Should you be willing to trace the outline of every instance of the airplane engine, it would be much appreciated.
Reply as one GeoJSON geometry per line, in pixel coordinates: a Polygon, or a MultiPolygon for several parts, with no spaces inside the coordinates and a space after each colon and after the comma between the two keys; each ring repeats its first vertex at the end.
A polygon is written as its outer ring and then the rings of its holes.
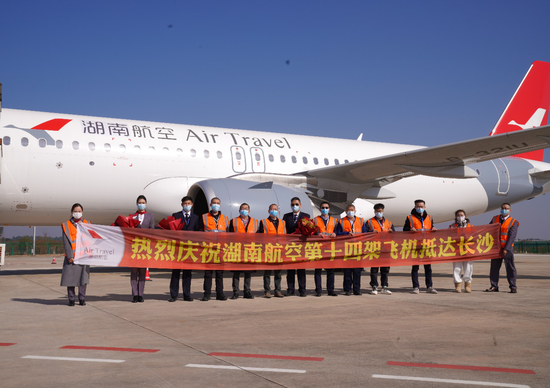
{"type": "Polygon", "coordinates": [[[276,204],[279,206],[279,214],[281,218],[283,214],[291,211],[290,206],[292,197],[299,197],[302,204],[301,210],[313,216],[319,215],[319,212],[312,203],[303,189],[286,187],[269,182],[255,182],[243,180],[224,178],[226,179],[213,179],[200,181],[192,185],[188,191],[188,195],[194,198],[194,204],[193,213],[200,215],[209,211],[209,205],[212,198],[217,196],[221,201],[221,211],[231,219],[239,215],[239,208],[242,203],[247,203],[250,207],[250,213],[253,218],[260,219],[268,217],[268,213],[269,205],[276,204]]]}

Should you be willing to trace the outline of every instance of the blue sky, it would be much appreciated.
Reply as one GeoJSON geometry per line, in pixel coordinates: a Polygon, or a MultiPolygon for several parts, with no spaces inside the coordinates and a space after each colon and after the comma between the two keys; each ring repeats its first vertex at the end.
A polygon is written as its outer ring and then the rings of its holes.
{"type": "MultiPolygon", "coordinates": [[[[3,107],[69,113],[335,137],[356,138],[363,131],[364,139],[431,146],[488,135],[532,62],[550,60],[548,17],[550,10],[549,1],[167,1],[3,1],[0,7],[0,81],[3,85],[3,107]]],[[[550,207],[550,194],[512,207],[521,224],[520,237],[549,238],[540,210],[550,207]]],[[[29,228],[6,228],[5,236],[29,233],[29,228]]],[[[479,224],[488,222],[490,215],[473,218],[479,224]]],[[[544,161],[550,161],[547,150],[544,161]]]]}

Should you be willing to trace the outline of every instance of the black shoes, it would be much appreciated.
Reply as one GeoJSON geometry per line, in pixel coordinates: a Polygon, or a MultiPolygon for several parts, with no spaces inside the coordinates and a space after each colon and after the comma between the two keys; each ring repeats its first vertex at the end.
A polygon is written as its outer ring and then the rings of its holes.
{"type": "MultiPolygon", "coordinates": [[[[79,305],[81,306],[85,306],[86,304],[85,300],[79,300],[79,305]]],[[[74,302],[75,303],[73,300],[72,304],[73,303],[72,305],[74,306],[74,302]]]]}
{"type": "Polygon", "coordinates": [[[330,296],[337,296],[339,295],[334,292],[332,292],[327,294],[330,296]]]}
{"type": "Polygon", "coordinates": [[[485,290],[485,292],[499,292],[499,289],[495,287],[490,287],[490,288],[485,290]]]}
{"type": "Polygon", "coordinates": [[[210,296],[208,295],[204,295],[202,299],[200,300],[203,301],[208,301],[210,300],[210,296]]]}
{"type": "Polygon", "coordinates": [[[137,298],[140,298],[136,295],[134,296],[133,297],[132,303],[136,303],[140,300],[137,298]]]}
{"type": "Polygon", "coordinates": [[[300,293],[299,296],[302,297],[306,297],[307,296],[306,293],[300,293]]]}
{"type": "Polygon", "coordinates": [[[138,302],[143,303],[144,301],[144,300],[143,296],[138,296],[138,302]]]}
{"type": "Polygon", "coordinates": [[[230,299],[234,300],[239,298],[239,295],[237,293],[233,293],[233,294],[230,299]]]}
{"type": "Polygon", "coordinates": [[[344,295],[349,296],[351,295],[351,292],[349,291],[345,291],[344,295]]]}
{"type": "Polygon", "coordinates": [[[321,297],[321,292],[316,292],[315,295],[317,297],[321,297]]]}
{"type": "Polygon", "coordinates": [[[287,297],[291,296],[295,296],[295,291],[286,291],[288,292],[284,295],[287,297]]]}
{"type": "Polygon", "coordinates": [[[353,292],[354,295],[360,296],[363,294],[360,292],[353,292]]]}
{"type": "Polygon", "coordinates": [[[75,301],[73,300],[69,300],[68,306],[75,306],[75,301]]]}
{"type": "Polygon", "coordinates": [[[216,300],[224,301],[228,299],[227,298],[224,294],[219,294],[216,296],[216,300]]]}
{"type": "Polygon", "coordinates": [[[194,299],[189,297],[189,298],[184,297],[183,300],[188,302],[192,302],[194,299]]]}
{"type": "Polygon", "coordinates": [[[177,298],[170,297],[172,298],[168,299],[168,302],[176,302],[177,298]]]}
{"type": "Polygon", "coordinates": [[[249,293],[245,293],[244,296],[245,299],[254,299],[254,296],[253,295],[249,293]]]}

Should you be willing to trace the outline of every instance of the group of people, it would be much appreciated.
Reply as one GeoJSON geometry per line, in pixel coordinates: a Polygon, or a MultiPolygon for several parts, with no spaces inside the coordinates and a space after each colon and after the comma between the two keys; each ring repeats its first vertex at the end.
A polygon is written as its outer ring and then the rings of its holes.
{"type": "MultiPolygon", "coordinates": [[[[268,209],[269,217],[259,220],[250,217],[250,207],[246,202],[240,205],[239,216],[231,220],[221,212],[221,200],[216,197],[211,199],[209,212],[199,216],[193,213],[193,199],[186,195],[181,202],[182,210],[171,214],[176,220],[180,219],[184,231],[284,234],[294,233],[300,220],[311,216],[301,210],[301,200],[297,197],[291,198],[291,211],[280,218],[278,204],[271,204],[268,209]]],[[[313,219],[321,235],[330,237],[366,233],[395,232],[392,222],[384,218],[384,204],[374,204],[374,216],[367,220],[357,216],[354,204],[346,206],[346,215],[340,219],[330,216],[330,203],[324,202],[320,204],[321,215],[313,219]]],[[[79,288],[78,293],[79,305],[85,305],[86,286],[89,282],[89,265],[75,265],[74,258],[76,243],[76,226],[79,222],[88,223],[83,217],[83,206],[77,203],[72,206],[70,219],[62,225],[65,254],[61,282],[61,286],[67,286],[69,306],[74,306],[76,300],[75,287],[79,288]]],[[[513,247],[519,224],[517,220],[511,217],[511,205],[503,202],[499,215],[492,218],[491,223],[500,223],[500,234],[501,258],[491,259],[490,276],[490,286],[485,292],[499,292],[499,272],[504,260],[510,293],[517,293],[516,278],[517,274],[514,262],[513,247]]],[[[286,276],[287,286],[286,294],[281,293],[282,270],[265,270],[263,274],[264,297],[306,296],[306,269],[289,269],[286,276]],[[274,289],[270,288],[272,275],[274,279],[274,289]],[[296,294],[296,278],[298,282],[298,289],[296,294]]],[[[433,218],[427,213],[425,200],[418,199],[405,222],[403,231],[418,231],[435,230],[433,218]]],[[[191,294],[192,271],[188,269],[174,269],[171,274],[169,303],[178,301],[180,277],[182,283],[183,301],[193,301],[191,294]]],[[[456,293],[462,292],[462,282],[466,293],[471,293],[473,261],[453,262],[453,279],[456,293]]],[[[202,302],[210,300],[212,293],[212,280],[215,275],[216,300],[227,300],[224,290],[222,270],[204,270],[202,302]]],[[[380,293],[391,295],[388,282],[390,267],[370,268],[370,293],[374,295],[380,293]],[[380,271],[380,285],[377,279],[380,271]]],[[[344,295],[361,295],[361,278],[362,268],[344,268],[343,285],[344,295]]],[[[146,268],[131,268],[132,303],[143,302],[146,268]]],[[[244,299],[253,299],[251,288],[251,271],[233,271],[231,299],[239,299],[241,272],[244,279],[244,299]]],[[[146,211],[147,199],[141,194],[136,201],[137,210],[133,218],[139,221],[139,228],[155,228],[154,216],[146,211]]],[[[455,211],[455,222],[449,228],[466,228],[472,226],[463,209],[455,211]]],[[[433,285],[431,264],[424,265],[426,293],[438,294],[433,285]]],[[[337,296],[334,285],[334,269],[326,269],[326,289],[329,296],[337,296]]],[[[315,296],[320,297],[322,293],[322,267],[314,270],[315,296]]],[[[413,294],[419,294],[420,288],[418,273],[420,265],[413,265],[411,272],[413,294]]]]}

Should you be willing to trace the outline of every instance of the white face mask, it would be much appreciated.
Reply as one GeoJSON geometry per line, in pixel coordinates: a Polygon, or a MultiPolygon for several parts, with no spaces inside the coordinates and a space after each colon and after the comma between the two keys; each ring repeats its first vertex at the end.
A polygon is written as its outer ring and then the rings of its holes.
{"type": "Polygon", "coordinates": [[[82,212],[73,212],[72,215],[73,219],[78,220],[82,218],[82,212]]]}
{"type": "Polygon", "coordinates": [[[465,221],[465,216],[458,216],[457,218],[456,216],[456,221],[459,223],[461,223],[465,221]]]}

